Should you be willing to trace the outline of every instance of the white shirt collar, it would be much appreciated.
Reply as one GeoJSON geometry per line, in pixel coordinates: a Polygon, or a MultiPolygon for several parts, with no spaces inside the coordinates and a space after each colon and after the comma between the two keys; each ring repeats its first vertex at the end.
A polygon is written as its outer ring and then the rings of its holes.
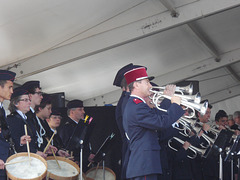
{"type": "Polygon", "coordinates": [[[135,97],[140,99],[141,100],[145,103],[146,103],[144,99],[136,95],[130,95],[131,97],[135,97]]]}
{"type": "Polygon", "coordinates": [[[22,111],[18,110],[16,110],[20,116],[24,119],[27,119],[27,117],[22,111]]]}
{"type": "MultiPolygon", "coordinates": [[[[55,129],[50,128],[52,132],[55,132],[55,129]]],[[[56,133],[57,135],[57,130],[56,133]]]]}
{"type": "Polygon", "coordinates": [[[69,116],[69,118],[77,124],[78,124],[78,122],[74,120],[69,116]]]}
{"type": "Polygon", "coordinates": [[[0,108],[2,108],[3,107],[3,103],[1,101],[0,103],[0,108]]]}
{"type": "Polygon", "coordinates": [[[35,111],[30,105],[30,109],[34,114],[35,112],[35,111]]]}

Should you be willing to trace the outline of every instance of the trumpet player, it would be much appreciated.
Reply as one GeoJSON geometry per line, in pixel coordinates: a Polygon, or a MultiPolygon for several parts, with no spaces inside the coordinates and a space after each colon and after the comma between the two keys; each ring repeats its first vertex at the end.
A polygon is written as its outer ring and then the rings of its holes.
{"type": "Polygon", "coordinates": [[[126,177],[132,180],[157,180],[157,176],[162,172],[160,161],[160,147],[158,143],[158,135],[156,131],[157,129],[170,127],[173,123],[177,121],[184,113],[184,112],[180,105],[181,99],[182,98],[173,96],[171,99],[171,102],[167,113],[157,110],[156,108],[152,109],[147,105],[144,99],[150,95],[150,90],[152,87],[149,80],[152,77],[148,77],[145,67],[141,68],[136,68],[129,71],[124,74],[131,94],[125,107],[123,118],[123,126],[130,140],[130,155],[127,168],[126,177]]]}
{"type": "MultiPolygon", "coordinates": [[[[197,121],[203,123],[202,127],[200,131],[199,133],[198,131],[198,137],[200,141],[200,143],[204,143],[207,144],[206,140],[205,139],[201,137],[203,133],[208,133],[209,129],[210,129],[210,125],[206,124],[207,123],[208,123],[210,118],[212,106],[211,104],[208,104],[208,107],[206,111],[205,115],[202,115],[198,112],[196,113],[197,121]]],[[[197,180],[202,180],[204,179],[203,168],[202,163],[203,165],[203,160],[204,160],[201,156],[197,156],[196,158],[192,160],[193,176],[194,178],[192,179],[197,180]]],[[[206,101],[205,99],[204,101],[206,101]]],[[[199,145],[198,147],[200,147],[199,145]]]]}
{"type": "MultiPolygon", "coordinates": [[[[210,155],[212,156],[208,156],[203,162],[203,171],[205,179],[217,180],[219,179],[219,156],[215,155],[210,155]]],[[[219,130],[224,130],[227,128],[228,122],[228,117],[227,113],[223,110],[220,110],[216,113],[215,118],[215,122],[217,126],[214,128],[217,128],[219,130]]],[[[227,162],[223,162],[223,169],[222,167],[223,175],[223,179],[226,180],[230,180],[231,178],[231,164],[228,160],[227,162]]],[[[224,151],[221,153],[223,158],[226,156],[225,152],[224,151]]],[[[228,143],[227,147],[231,147],[231,143],[228,143]]],[[[235,175],[236,173],[236,168],[234,173],[235,175]]]]}
{"type": "MultiPolygon", "coordinates": [[[[192,152],[189,149],[190,146],[193,145],[195,146],[199,144],[199,140],[192,131],[191,134],[191,136],[187,137],[179,133],[175,136],[184,142],[183,143],[175,142],[177,145],[177,151],[170,150],[171,156],[172,174],[172,178],[170,179],[177,180],[192,180],[193,178],[193,172],[191,164],[192,158],[194,158],[197,154],[197,153],[188,155],[192,152]]],[[[186,110],[184,115],[188,116],[190,111],[186,110]]]]}
{"type": "Polygon", "coordinates": [[[122,142],[121,161],[121,178],[122,180],[126,179],[126,172],[127,164],[130,152],[129,147],[129,141],[126,136],[123,127],[123,112],[125,108],[125,106],[130,95],[130,93],[126,80],[124,76],[125,73],[130,70],[138,67],[142,67],[143,66],[133,65],[133,63],[130,63],[121,68],[117,73],[114,80],[113,85],[118,86],[116,87],[121,87],[122,93],[118,102],[115,113],[115,117],[118,128],[121,135],[122,142]]]}
{"type": "MultiPolygon", "coordinates": [[[[172,168],[170,160],[171,158],[171,154],[169,154],[168,149],[168,140],[177,135],[179,130],[176,129],[175,126],[179,126],[178,123],[178,122],[174,123],[171,126],[167,128],[161,128],[161,130],[158,130],[158,134],[159,142],[161,148],[160,151],[160,155],[162,171],[158,178],[160,180],[168,180],[172,179],[172,168]]],[[[169,96],[173,96],[175,87],[175,85],[167,85],[163,93],[164,94],[169,96]]],[[[147,97],[143,100],[145,100],[147,105],[151,108],[156,108],[154,104],[152,103],[151,94],[150,97],[147,97]]],[[[153,86],[153,87],[158,85],[152,82],[149,83],[153,86]]],[[[170,103],[170,101],[168,100],[164,100],[167,101],[170,103]]],[[[168,107],[163,107],[166,108],[168,107]]]]}

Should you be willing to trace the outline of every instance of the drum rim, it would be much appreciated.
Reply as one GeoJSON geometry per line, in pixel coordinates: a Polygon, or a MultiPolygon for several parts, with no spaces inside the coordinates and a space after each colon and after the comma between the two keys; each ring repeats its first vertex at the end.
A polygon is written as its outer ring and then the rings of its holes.
{"type": "MultiPolygon", "coordinates": [[[[64,157],[56,156],[57,160],[66,162],[70,164],[76,168],[78,172],[78,174],[70,177],[65,177],[56,175],[48,171],[47,172],[48,176],[51,178],[55,179],[57,178],[59,180],[69,180],[67,179],[71,180],[76,178],[76,180],[80,172],[80,168],[79,167],[76,163],[71,160],[68,160],[70,159],[64,157]]],[[[55,160],[54,156],[48,156],[46,159],[46,163],[49,160],[55,160]]]]}
{"type": "MultiPolygon", "coordinates": [[[[46,178],[47,172],[47,164],[46,160],[39,155],[38,155],[34,153],[30,153],[30,156],[34,157],[38,159],[43,162],[46,168],[44,172],[44,173],[39,176],[35,178],[30,179],[32,180],[42,180],[45,176],[46,178]]],[[[11,160],[17,157],[24,156],[28,156],[28,153],[26,152],[20,152],[22,153],[18,153],[11,156],[6,160],[6,164],[7,163],[11,160]]],[[[6,168],[7,177],[14,180],[28,180],[25,178],[26,179],[20,178],[18,178],[14,176],[7,171],[7,170],[6,168]]]]}
{"type": "MultiPolygon", "coordinates": [[[[116,180],[116,175],[113,170],[107,167],[104,167],[105,169],[106,170],[110,172],[114,175],[114,176],[116,180]]],[[[96,169],[98,167],[94,167],[90,169],[85,173],[85,174],[87,178],[92,178],[87,176],[89,172],[90,172],[96,169]]],[[[103,169],[103,167],[104,166],[99,166],[98,169],[103,169]]]]}

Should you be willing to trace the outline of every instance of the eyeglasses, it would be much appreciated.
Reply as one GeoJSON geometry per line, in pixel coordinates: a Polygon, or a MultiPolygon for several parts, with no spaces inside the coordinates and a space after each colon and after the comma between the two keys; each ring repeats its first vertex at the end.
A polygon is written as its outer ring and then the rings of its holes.
{"type": "Polygon", "coordinates": [[[28,98],[24,99],[20,99],[19,101],[30,102],[30,99],[26,99],[28,98]]]}
{"type": "Polygon", "coordinates": [[[37,95],[41,96],[44,94],[42,92],[35,92],[35,94],[39,94],[37,95]]]}

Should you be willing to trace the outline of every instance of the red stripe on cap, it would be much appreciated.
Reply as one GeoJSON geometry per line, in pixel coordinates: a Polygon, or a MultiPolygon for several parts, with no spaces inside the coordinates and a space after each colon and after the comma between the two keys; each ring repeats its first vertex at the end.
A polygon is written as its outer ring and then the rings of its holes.
{"type": "Polygon", "coordinates": [[[127,84],[129,84],[137,80],[141,80],[147,78],[148,78],[148,77],[145,67],[139,67],[141,68],[136,68],[129,71],[124,74],[124,76],[126,80],[127,84]]]}

